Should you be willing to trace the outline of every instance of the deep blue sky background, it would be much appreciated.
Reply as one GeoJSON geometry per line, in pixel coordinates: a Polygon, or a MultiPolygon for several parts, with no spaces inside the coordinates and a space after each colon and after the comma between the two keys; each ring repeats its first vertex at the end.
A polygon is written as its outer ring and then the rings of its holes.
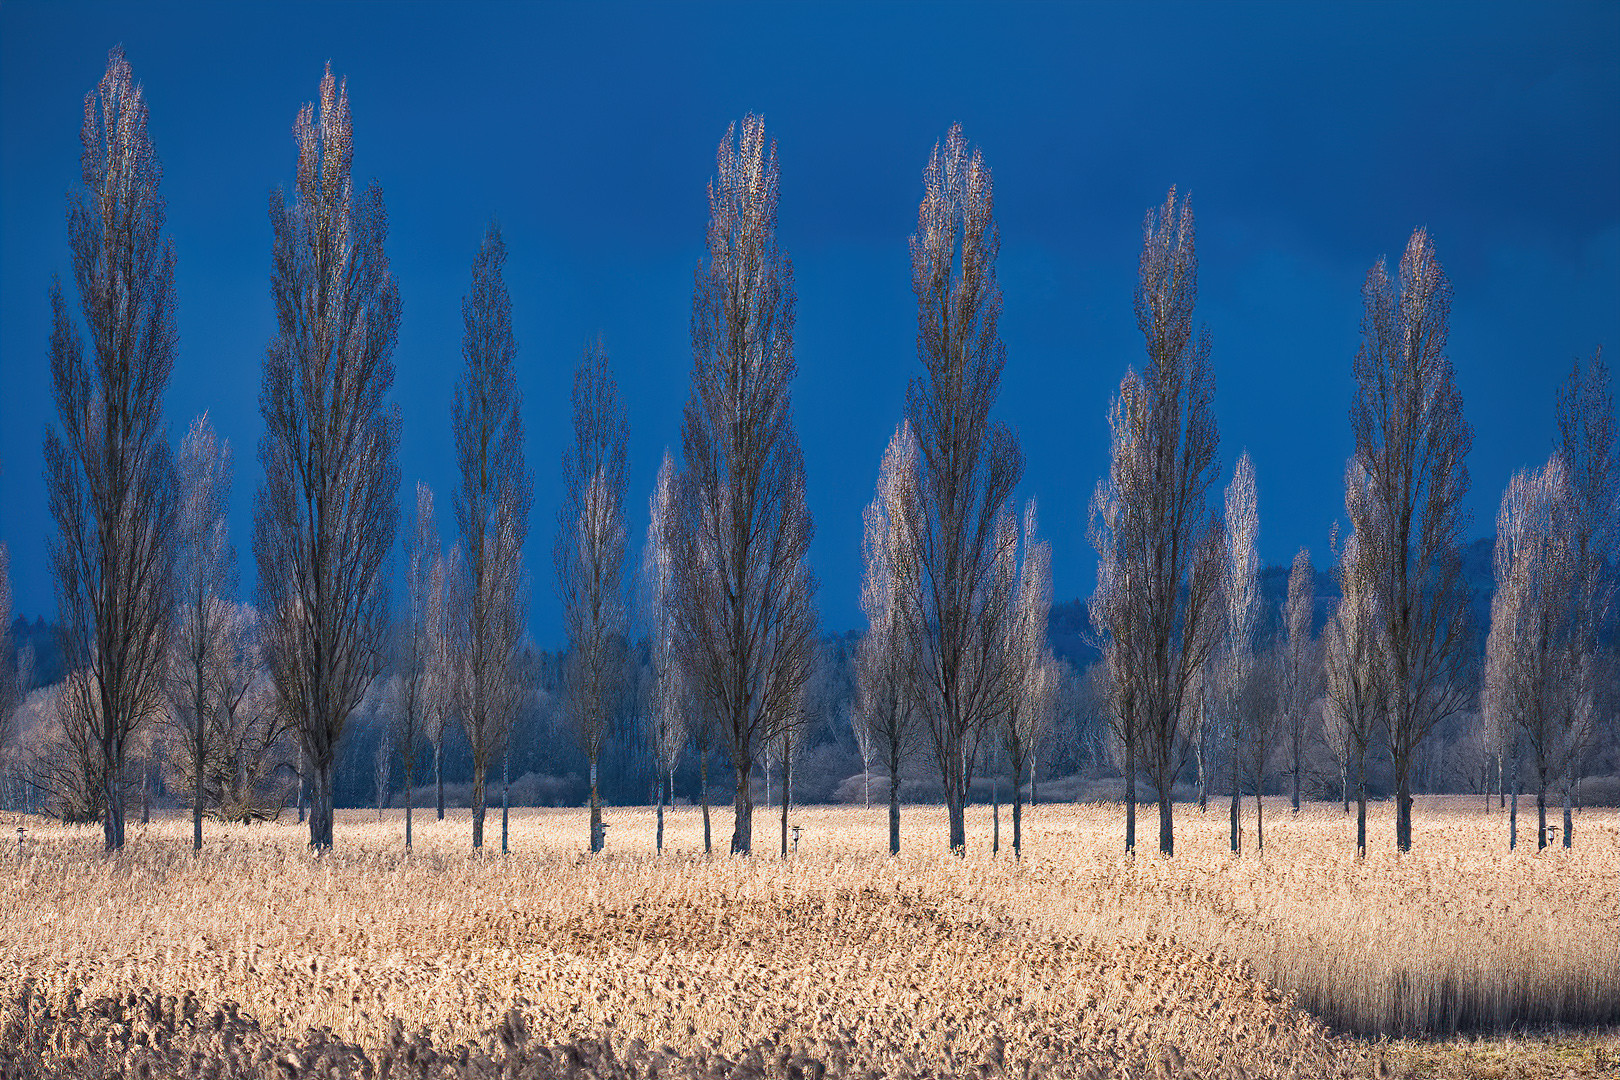
{"type": "Polygon", "coordinates": [[[1362,277],[1381,253],[1396,261],[1413,227],[1428,226],[1455,287],[1450,349],[1474,438],[1473,533],[1487,535],[1509,473],[1551,451],[1554,393],[1574,357],[1620,341],[1620,4],[1600,4],[615,6],[4,3],[0,18],[0,532],[10,546],[18,610],[53,613],[40,444],[52,412],[47,363],[49,277],[68,274],[64,195],[77,181],[82,100],[121,41],[148,96],[176,248],[181,352],[166,408],[173,439],[204,408],[237,451],[231,523],[249,593],[261,358],[270,333],[268,191],[292,180],[292,121],[329,60],[348,81],[356,132],[355,173],[384,185],[403,308],[394,397],[403,409],[402,503],[422,477],[436,488],[446,531],[454,472],[448,405],[460,365],[460,303],[485,221],[498,214],[505,228],[535,501],[527,556],[534,583],[530,626],[542,646],[561,643],[550,561],[573,368],[588,336],[604,334],[627,404],[631,433],[631,528],[639,546],[658,456],[677,441],[690,370],[688,303],[706,220],[705,185],[727,122],[759,110],[780,146],[780,239],[795,261],[799,297],[795,413],[806,457],[824,626],[858,627],[860,515],[917,364],[907,250],[929,148],[958,119],[994,172],[1008,358],[997,414],[1019,430],[1028,463],[1021,495],[1039,497],[1060,600],[1090,593],[1095,568],[1085,536],[1087,498],[1105,465],[1107,397],[1141,353],[1131,302],[1143,214],[1174,183],[1193,195],[1199,225],[1200,315],[1212,330],[1223,457],[1248,447],[1257,467],[1263,560],[1284,563],[1304,544],[1322,566],[1341,498],[1362,277]]]}

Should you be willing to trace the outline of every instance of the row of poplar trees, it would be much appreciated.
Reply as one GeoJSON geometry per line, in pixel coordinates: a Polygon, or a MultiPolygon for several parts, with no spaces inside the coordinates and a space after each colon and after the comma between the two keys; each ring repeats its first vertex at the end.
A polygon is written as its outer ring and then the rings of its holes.
{"type": "MultiPolygon", "coordinates": [[[[461,482],[455,492],[456,542],[444,552],[425,484],[406,540],[406,614],[392,619],[386,578],[397,527],[399,411],[388,402],[401,300],[384,251],[388,223],[380,188],[355,189],[348,95],[327,68],[317,101],[298,113],[296,183],[270,196],[276,333],[266,351],[261,392],[263,482],[255,496],[258,642],[279,721],[295,733],[309,788],[311,845],[331,846],[333,761],[346,721],[381,674],[393,670],[394,739],[410,778],[423,739],[439,754],[446,723],[458,720],[473,752],[474,846],[483,844],[485,779],[532,690],[522,554],[531,504],[501,232],[492,224],[474,261],[452,420],[461,482]]],[[[889,765],[891,851],[899,851],[899,763],[927,740],[944,786],[951,850],[963,852],[969,783],[984,756],[1001,754],[1014,775],[1013,844],[1020,848],[1020,779],[1054,710],[1059,670],[1045,643],[1051,560],[1030,502],[1020,527],[1012,499],[1024,467],[1015,433],[990,415],[1004,365],[991,172],[955,126],[929,157],[911,254],[919,362],[866,519],[856,736],[889,765]]],[[[173,260],[142,92],[118,49],[84,107],[83,189],[69,199],[69,250],[90,356],[58,284],[53,286],[52,378],[62,427],[45,437],[55,576],[81,714],[96,740],[107,846],[123,844],[124,744],[170,694],[175,658],[235,578],[223,524],[230,451],[195,424],[177,466],[163,431],[161,401],[176,355],[173,260]]],[[[733,853],[752,850],[752,771],[757,760],[791,761],[815,656],[815,590],[802,456],[791,418],[795,300],[792,262],[777,241],[778,163],[760,117],[728,128],[709,189],[708,249],[695,274],[691,324],[693,371],[678,463],[667,451],[657,477],[637,597],[653,673],[649,726],[667,791],[683,747],[723,744],[735,769],[733,853]]],[[[1137,772],[1157,789],[1161,851],[1173,853],[1172,789],[1211,708],[1236,732],[1255,623],[1256,523],[1253,466],[1241,457],[1221,515],[1207,505],[1219,468],[1208,331],[1194,326],[1197,274],[1192,204],[1174,191],[1147,216],[1135,301],[1146,361],[1126,374],[1110,407],[1111,463],[1091,502],[1099,581],[1090,606],[1127,782],[1126,848],[1134,849],[1137,772]]],[[[1337,556],[1344,596],[1325,633],[1330,705],[1363,762],[1373,723],[1382,724],[1396,773],[1397,846],[1411,846],[1411,756],[1433,726],[1463,705],[1469,654],[1461,555],[1470,435],[1445,349],[1450,289],[1426,232],[1415,232],[1395,277],[1380,260],[1367,277],[1346,503],[1351,529],[1337,556]]],[[[553,557],[568,634],[564,697],[591,767],[591,850],[604,844],[596,763],[626,683],[626,421],[601,341],[588,345],[573,380],[574,433],[553,557]]],[[[1510,491],[1513,537],[1547,534],[1519,524],[1558,514],[1571,543],[1499,545],[1500,601],[1530,636],[1548,593],[1577,598],[1555,635],[1564,664],[1584,664],[1606,605],[1613,520],[1577,501],[1613,482],[1612,403],[1609,442],[1594,450],[1591,434],[1510,491]]],[[[1560,750],[1535,732],[1591,712],[1590,695],[1543,706],[1546,685],[1590,687],[1591,677],[1500,659],[1489,682],[1493,714],[1512,715],[1543,775],[1560,750]]],[[[1291,685],[1305,685],[1309,560],[1297,561],[1287,609],[1291,685]]],[[[1238,754],[1233,754],[1233,844],[1237,845],[1238,754]]],[[[196,757],[204,750],[198,681],[196,757]]],[[[1601,409],[1599,389],[1573,397],[1601,409]]]]}

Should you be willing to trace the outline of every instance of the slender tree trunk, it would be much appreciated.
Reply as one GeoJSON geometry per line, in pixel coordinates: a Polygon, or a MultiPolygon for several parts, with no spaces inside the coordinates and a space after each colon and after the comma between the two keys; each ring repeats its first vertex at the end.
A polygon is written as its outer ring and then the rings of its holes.
{"type": "Polygon", "coordinates": [[[434,770],[435,784],[437,791],[437,820],[443,821],[445,814],[445,795],[442,768],[442,736],[440,742],[435,744],[434,751],[434,770]]]}
{"type": "Polygon", "coordinates": [[[473,826],[473,849],[480,852],[483,846],[486,807],[485,794],[485,769],[483,765],[475,761],[472,792],[473,826]]]}
{"type": "Polygon", "coordinates": [[[1257,782],[1256,795],[1256,852],[1263,852],[1264,843],[1263,824],[1263,807],[1261,789],[1264,785],[1257,782]]]}
{"type": "Polygon", "coordinates": [[[1160,851],[1167,856],[1173,856],[1174,852],[1173,813],[1173,804],[1170,795],[1166,793],[1161,793],[1158,801],[1160,818],[1160,851]]]}
{"type": "Polygon", "coordinates": [[[1136,835],[1136,806],[1135,775],[1136,771],[1134,738],[1126,739],[1125,752],[1125,775],[1126,827],[1125,849],[1128,854],[1134,854],[1136,835]]]}
{"type": "Polygon", "coordinates": [[[594,751],[589,762],[590,788],[590,850],[593,854],[602,852],[604,845],[601,809],[598,785],[598,765],[594,751]]]}
{"type": "Polygon", "coordinates": [[[142,775],[141,824],[146,825],[150,823],[150,806],[152,786],[152,771],[151,762],[152,754],[149,748],[148,754],[144,757],[142,775]]]}
{"type": "Polygon", "coordinates": [[[1499,809],[1505,809],[1506,801],[1505,793],[1504,776],[1505,767],[1502,755],[1498,754],[1496,757],[1497,775],[1497,789],[1499,809]]]}
{"type": "Polygon", "coordinates": [[[411,763],[407,763],[405,770],[405,845],[408,850],[412,847],[413,780],[411,763]]]}
{"type": "Polygon", "coordinates": [[[509,737],[503,755],[501,843],[502,854],[507,854],[509,849],[509,776],[510,739],[509,737]]]}
{"type": "Polygon", "coordinates": [[[1343,813],[1348,816],[1349,810],[1348,781],[1348,770],[1346,762],[1340,762],[1341,774],[1341,791],[1343,806],[1343,813]]]}
{"type": "Polygon", "coordinates": [[[304,760],[301,764],[305,767],[300,771],[297,801],[298,814],[297,823],[302,825],[305,821],[309,765],[308,761],[304,760]]]}
{"type": "Polygon", "coordinates": [[[1366,836],[1367,803],[1366,788],[1365,748],[1361,746],[1357,752],[1357,858],[1365,859],[1367,845],[1366,836]]]}
{"type": "Polygon", "coordinates": [[[333,812],[330,762],[315,762],[313,769],[314,776],[310,798],[309,824],[310,828],[310,845],[318,850],[329,850],[333,843],[333,812]]]}
{"type": "Polygon", "coordinates": [[[1515,758],[1514,781],[1512,792],[1511,807],[1509,814],[1510,852],[1516,850],[1517,840],[1517,832],[1518,802],[1521,783],[1521,761],[1516,750],[1515,758]]]}
{"type": "Polygon", "coordinates": [[[900,806],[898,773],[899,769],[899,748],[897,742],[890,747],[889,770],[889,848],[891,856],[898,856],[900,849],[900,806]]]}
{"type": "Polygon", "coordinates": [[[1291,734],[1292,774],[1292,801],[1291,808],[1293,813],[1297,814],[1301,808],[1301,780],[1302,732],[1300,726],[1296,723],[1293,727],[1291,734]]]}
{"type": "Polygon", "coordinates": [[[1410,772],[1411,763],[1409,757],[1403,757],[1395,760],[1396,792],[1396,835],[1398,851],[1404,854],[1411,850],[1411,822],[1412,798],[1410,772]]]}
{"type": "Polygon", "coordinates": [[[791,785],[789,755],[784,743],[783,766],[783,775],[781,815],[781,853],[784,858],[788,855],[789,810],[791,801],[791,785]]]}
{"type": "Polygon", "coordinates": [[[1563,846],[1567,849],[1572,847],[1573,821],[1572,810],[1571,786],[1566,779],[1564,790],[1563,817],[1563,846]]]}
{"type": "Polygon", "coordinates": [[[1207,725],[1204,721],[1201,709],[1197,747],[1197,764],[1199,809],[1201,813],[1207,812],[1207,725]]]}
{"type": "MultiPolygon", "coordinates": [[[[203,781],[206,735],[202,718],[202,710],[198,709],[194,734],[193,837],[194,851],[200,852],[202,848],[202,823],[203,781]]],[[[300,823],[302,803],[300,798],[300,823]]]]}
{"type": "Polygon", "coordinates": [[[992,767],[993,795],[992,806],[993,810],[992,821],[992,855],[999,855],[999,781],[1000,771],[999,767],[992,767]]]}
{"type": "Polygon", "coordinates": [[[1538,821],[1537,847],[1538,851],[1547,847],[1546,802],[1546,795],[1547,783],[1545,766],[1538,763],[1537,817],[1538,821]]]}
{"type": "Polygon", "coordinates": [[[960,857],[965,855],[965,797],[959,784],[953,782],[947,789],[947,804],[949,831],[949,843],[952,852],[960,857]]]}
{"type": "Polygon", "coordinates": [[[1013,834],[1012,841],[1015,860],[1021,858],[1021,811],[1022,807],[1021,792],[1022,769],[1020,762],[1015,760],[1013,764],[1012,817],[1013,834]]]}
{"type": "MultiPolygon", "coordinates": [[[[657,820],[655,846],[656,853],[661,855],[663,851],[665,791],[664,778],[660,778],[657,790],[657,820]]],[[[671,774],[668,778],[668,788],[672,795],[673,778],[671,774]]]]}
{"type": "Polygon", "coordinates": [[[706,855],[712,853],[712,843],[709,792],[707,781],[707,754],[706,749],[699,753],[700,765],[700,796],[703,824],[704,851],[706,855]]]}
{"type": "Polygon", "coordinates": [[[744,758],[736,763],[735,775],[736,781],[734,801],[734,829],[730,849],[732,854],[751,854],[752,801],[749,786],[751,779],[751,762],[744,758]]]}

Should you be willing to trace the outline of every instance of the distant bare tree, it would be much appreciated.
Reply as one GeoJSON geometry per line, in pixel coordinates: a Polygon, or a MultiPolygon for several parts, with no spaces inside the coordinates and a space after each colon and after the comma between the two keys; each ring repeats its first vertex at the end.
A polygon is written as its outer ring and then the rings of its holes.
{"type": "Polygon", "coordinates": [[[320,850],[332,845],[332,768],[345,723],[385,664],[389,623],[386,565],[397,527],[399,415],[385,400],[394,378],[392,356],[398,330],[399,296],[384,249],[388,223],[381,190],[375,183],[356,195],[351,177],[352,125],[346,90],[334,80],[329,64],[320,84],[319,105],[305,104],[294,126],[299,161],[291,206],[280,188],[270,196],[273,240],[272,290],[278,329],[266,352],[260,403],[265,429],[259,448],[265,479],[257,494],[254,545],[267,660],[278,694],[300,739],[310,773],[310,844],[320,850]]]}
{"type": "Polygon", "coordinates": [[[67,714],[95,726],[105,846],[111,851],[124,845],[124,751],[133,731],[162,710],[173,620],[172,589],[175,518],[172,457],[163,424],[162,397],[173,369],[176,347],[173,243],[161,236],[166,208],[159,191],[162,170],[147,129],[147,103],[120,48],[113,50],[97,90],[85,96],[81,134],[83,190],[70,198],[68,216],[70,254],[80,311],[92,345],[89,358],[58,281],[52,284],[51,376],[62,431],[48,430],[44,443],[47,492],[57,531],[50,556],[64,630],[62,654],[81,692],[97,699],[67,714]]]}
{"type": "MultiPolygon", "coordinates": [[[[1109,418],[1114,434],[1112,464],[1093,501],[1093,540],[1100,554],[1099,591],[1106,567],[1110,638],[1126,638],[1117,647],[1127,661],[1118,672],[1138,684],[1126,693],[1133,699],[1142,765],[1158,794],[1161,852],[1174,854],[1172,787],[1186,752],[1190,698],[1199,670],[1220,635],[1220,522],[1206,510],[1206,495],[1218,471],[1218,436],[1212,410],[1213,390],[1208,331],[1194,333],[1192,320],[1197,290],[1194,220],[1189,200],[1178,200],[1173,187],[1162,207],[1148,211],[1134,306],[1148,354],[1143,373],[1127,372],[1109,418]]],[[[1134,811],[1128,809],[1127,846],[1134,850],[1134,811]]]]}
{"type": "Polygon", "coordinates": [[[439,747],[449,707],[449,687],[442,650],[443,629],[446,618],[446,570],[435,517],[433,492],[424,482],[417,483],[413,530],[405,537],[407,608],[404,620],[396,627],[395,656],[396,677],[391,741],[402,759],[405,787],[405,847],[412,847],[413,789],[419,746],[425,736],[434,744],[435,780],[441,781],[439,747]]]}
{"type": "Polygon", "coordinates": [[[455,707],[473,755],[473,848],[482,849],[485,814],[485,782],[489,764],[502,752],[523,697],[517,651],[523,634],[527,587],[521,560],[532,498],[532,481],[525,467],[520,392],[516,386],[514,364],[518,346],[512,333],[510,300],[501,270],[507,252],[498,226],[491,223],[473,263],[471,294],[462,300],[465,369],[456,387],[451,415],[461,482],[454,499],[461,554],[452,594],[451,669],[455,707]]]}
{"type": "Polygon", "coordinates": [[[969,150],[959,123],[934,147],[924,174],[925,194],[919,206],[917,233],[911,238],[912,284],[918,307],[917,354],[925,369],[908,387],[906,413],[917,443],[917,511],[907,546],[916,565],[916,587],[903,608],[914,664],[912,699],[929,726],[948,810],[950,850],[965,852],[965,806],[981,735],[992,718],[1004,712],[1014,691],[1008,666],[997,662],[1011,616],[1015,581],[1010,572],[1018,534],[1006,507],[1024,466],[1013,430],[989,418],[1005,363],[1005,348],[997,330],[1003,300],[995,271],[1000,239],[994,216],[992,176],[979,150],[969,150]]]}
{"type": "Polygon", "coordinates": [[[1320,667],[1317,645],[1311,634],[1315,587],[1315,574],[1308,550],[1302,547],[1293,560],[1287,595],[1282,612],[1282,649],[1278,703],[1283,712],[1282,725],[1287,738],[1292,792],[1292,811],[1298,813],[1300,808],[1301,776],[1306,746],[1310,705],[1317,695],[1320,667]]]}
{"type": "Polygon", "coordinates": [[[598,779],[598,758],[626,679],[622,663],[627,630],[623,576],[627,536],[624,509],[628,429],[601,339],[586,348],[573,378],[574,442],[563,454],[564,498],[558,512],[558,530],[554,547],[557,592],[563,606],[569,649],[565,669],[565,701],[588,762],[590,785],[590,851],[602,851],[603,836],[598,779]]]}
{"type": "MultiPolygon", "coordinates": [[[[1367,552],[1363,551],[1360,532],[1352,531],[1337,554],[1336,574],[1342,597],[1323,633],[1323,646],[1327,693],[1326,712],[1342,731],[1357,781],[1357,857],[1366,856],[1366,757],[1374,726],[1384,709],[1386,686],[1385,622],[1377,617],[1376,571],[1367,552]]],[[[1354,457],[1346,469],[1346,506],[1351,521],[1370,520],[1370,479],[1354,457]]]]}
{"type": "Polygon", "coordinates": [[[802,687],[812,672],[816,581],[807,563],[813,528],[805,498],[803,460],[791,420],[794,302],[792,264],[775,239],[779,173],[774,143],[767,144],[762,118],[751,114],[726,133],[717,153],[717,177],[709,184],[708,260],[695,272],[692,323],[694,372],[683,424],[684,474],[665,527],[676,567],[672,595],[678,650],[698,707],[709,713],[729,744],[736,777],[733,854],[752,850],[752,765],[764,747],[798,718],[802,687]]]}
{"type": "Polygon", "coordinates": [[[1385,718],[1395,775],[1397,849],[1411,850],[1411,757],[1435,725],[1467,703],[1469,683],[1469,587],[1462,568],[1461,545],[1469,517],[1462,503],[1470,483],[1465,461],[1472,439],[1446,351],[1451,288],[1425,230],[1413,233],[1401,262],[1398,281],[1390,278],[1383,258],[1370,270],[1363,287],[1362,341],[1354,365],[1357,390],[1350,414],[1357,460],[1368,477],[1367,499],[1355,501],[1365,513],[1351,522],[1372,580],[1386,658],[1385,718]]]}
{"type": "Polygon", "coordinates": [[[640,596],[651,665],[651,743],[658,770],[658,814],[656,850],[663,853],[664,802],[674,802],[674,771],[690,734],[691,702],[677,654],[671,605],[674,570],[672,554],[663,529],[676,493],[678,481],[673,457],[666,448],[649,501],[649,524],[641,568],[640,596]]]}
{"type": "MultiPolygon", "coordinates": [[[[1564,466],[1569,500],[1570,554],[1575,561],[1575,615],[1571,693],[1571,727],[1588,740],[1595,736],[1604,653],[1600,645],[1602,631],[1613,610],[1617,586],[1620,582],[1620,439],[1609,373],[1598,349],[1583,370],[1578,361],[1557,397],[1558,455],[1564,466]]],[[[1579,781],[1585,746],[1572,754],[1564,783],[1563,844],[1572,846],[1574,825],[1571,809],[1571,789],[1579,781]]]]}
{"type": "Polygon", "coordinates": [[[901,765],[916,750],[921,730],[910,690],[915,663],[912,638],[907,632],[903,604],[918,591],[917,565],[909,546],[916,533],[911,519],[919,510],[917,495],[917,446],[908,422],[902,421],[883,454],[875,496],[864,512],[862,608],[869,625],[856,650],[856,705],[850,719],[865,754],[876,751],[888,772],[889,848],[891,855],[899,854],[900,830],[899,786],[901,765]]]}
{"type": "Polygon", "coordinates": [[[1547,846],[1547,790],[1552,783],[1564,782],[1593,732],[1593,710],[1585,706],[1582,668],[1590,662],[1584,646],[1580,552],[1575,537],[1574,505],[1562,455],[1556,454],[1541,469],[1516,472],[1500,503],[1495,561],[1497,582],[1486,654],[1483,705],[1490,722],[1512,721],[1529,752],[1537,786],[1538,848],[1547,846]]]}
{"type": "MultiPolygon", "coordinates": [[[[1246,695],[1253,677],[1255,663],[1254,650],[1258,607],[1258,521],[1254,470],[1246,450],[1239,459],[1225,494],[1225,538],[1222,568],[1222,595],[1224,599],[1224,636],[1210,666],[1228,749],[1231,778],[1230,843],[1233,853],[1241,852],[1241,792],[1245,775],[1244,762],[1254,755],[1253,742],[1265,741],[1269,732],[1256,729],[1259,718],[1247,711],[1246,695]]],[[[1265,746],[1259,748],[1260,767],[1264,768],[1265,746]]]]}
{"type": "Polygon", "coordinates": [[[1012,771],[1012,815],[1014,856],[1021,857],[1022,787],[1031,767],[1034,753],[1051,727],[1055,713],[1060,672],[1047,644],[1047,626],[1051,603],[1050,544],[1037,538],[1036,502],[1031,498],[1024,509],[1023,558],[1004,661],[1013,666],[1016,689],[996,725],[1001,748],[1012,771]]]}
{"type": "Polygon", "coordinates": [[[177,471],[179,509],[176,533],[176,618],[171,696],[174,715],[183,731],[184,770],[191,780],[194,850],[201,851],[205,780],[209,772],[210,733],[227,696],[236,618],[232,602],[236,584],[236,557],[229,540],[227,517],[232,476],[232,455],[229,442],[217,439],[206,412],[194,419],[182,444],[177,471]]]}

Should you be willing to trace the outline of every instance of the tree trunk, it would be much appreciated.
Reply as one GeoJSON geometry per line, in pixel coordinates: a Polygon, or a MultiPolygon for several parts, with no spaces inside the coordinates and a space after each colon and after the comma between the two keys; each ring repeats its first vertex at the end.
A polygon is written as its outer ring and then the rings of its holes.
{"type": "Polygon", "coordinates": [[[1233,854],[1241,854],[1241,785],[1238,780],[1234,768],[1229,817],[1230,847],[1233,854]]]}
{"type": "Polygon", "coordinates": [[[1343,814],[1348,815],[1349,809],[1348,786],[1348,772],[1347,763],[1341,761],[1341,791],[1343,806],[1343,814]]]}
{"type": "Polygon", "coordinates": [[[412,846],[412,820],[413,798],[413,783],[412,770],[408,764],[405,770],[405,845],[408,851],[412,846]]]}
{"type": "Polygon", "coordinates": [[[993,788],[992,813],[992,855],[999,855],[999,768],[992,768],[993,788]]]}
{"type": "MultiPolygon", "coordinates": [[[[657,787],[657,820],[655,844],[655,852],[661,855],[663,851],[665,791],[664,778],[661,777],[657,787]]],[[[668,786],[672,795],[673,779],[672,774],[668,779],[668,786]]]]}
{"type": "Polygon", "coordinates": [[[1295,722],[1291,730],[1292,780],[1292,801],[1291,808],[1293,813],[1297,814],[1301,808],[1301,780],[1302,728],[1300,724],[1295,722]]]}
{"type": "Polygon", "coordinates": [[[1256,849],[1257,853],[1263,852],[1264,843],[1263,828],[1263,807],[1261,791],[1262,784],[1257,782],[1256,797],[1256,849]]]}
{"type": "Polygon", "coordinates": [[[791,799],[790,765],[788,759],[788,753],[784,749],[783,762],[784,773],[783,777],[781,815],[781,853],[784,858],[788,855],[789,810],[791,799]]]}
{"type": "Polygon", "coordinates": [[[1012,839],[1013,852],[1015,859],[1021,859],[1021,788],[1022,772],[1021,763],[1015,760],[1013,764],[1012,815],[1013,834],[1012,839]]]}
{"type": "Polygon", "coordinates": [[[1566,781],[1564,793],[1563,816],[1563,846],[1567,849],[1572,847],[1573,820],[1572,815],[1571,786],[1566,781]]]}
{"type": "Polygon", "coordinates": [[[1520,768],[1520,760],[1516,754],[1511,806],[1509,813],[1510,852],[1516,850],[1517,838],[1517,832],[1518,802],[1521,777],[1520,768]]]}
{"type": "Polygon", "coordinates": [[[202,848],[203,765],[206,751],[206,735],[202,718],[202,710],[198,709],[194,746],[193,825],[193,850],[200,852],[202,848]]]}
{"type": "Polygon", "coordinates": [[[898,786],[899,754],[898,743],[890,746],[889,773],[889,848],[891,856],[898,856],[900,849],[900,806],[898,786]]]}
{"type": "Polygon", "coordinates": [[[1412,798],[1410,776],[1410,761],[1397,762],[1395,770],[1396,776],[1396,827],[1398,851],[1404,854],[1411,851],[1411,830],[1412,798]]]}
{"type": "Polygon", "coordinates": [[[965,857],[965,795],[959,784],[953,781],[947,788],[947,805],[949,828],[949,843],[951,852],[960,857],[965,857]]]}
{"type": "Polygon", "coordinates": [[[435,783],[437,790],[437,820],[443,821],[445,814],[445,796],[442,769],[442,736],[439,744],[435,744],[434,751],[434,769],[435,783]]]}
{"type": "Polygon", "coordinates": [[[590,850],[593,854],[602,852],[605,839],[602,826],[601,806],[598,787],[598,765],[594,752],[589,763],[590,789],[590,850]]]}
{"type": "Polygon", "coordinates": [[[1538,765],[1538,787],[1536,800],[1538,824],[1537,847],[1538,851],[1547,847],[1546,802],[1546,793],[1547,783],[1545,766],[1538,765]]]}
{"type": "Polygon", "coordinates": [[[1136,830],[1135,753],[1134,738],[1130,738],[1125,741],[1125,776],[1126,826],[1125,849],[1128,854],[1134,854],[1136,830]]]}
{"type": "Polygon", "coordinates": [[[301,763],[304,767],[299,776],[297,804],[298,811],[297,822],[302,825],[305,821],[309,765],[306,759],[301,763]]]}
{"type": "Polygon", "coordinates": [[[485,799],[485,770],[483,765],[475,761],[472,792],[473,828],[473,847],[476,852],[483,848],[483,840],[486,808],[485,799]]]}
{"type": "Polygon", "coordinates": [[[310,793],[309,819],[310,845],[318,851],[329,850],[333,843],[333,816],[331,774],[331,762],[314,762],[312,769],[314,775],[310,793]]]}
{"type": "MultiPolygon", "coordinates": [[[[1161,792],[1158,798],[1160,822],[1160,851],[1166,856],[1173,856],[1174,850],[1173,817],[1173,804],[1169,792],[1161,792]]],[[[1170,786],[1167,781],[1166,787],[1170,786]]]]}
{"type": "Polygon", "coordinates": [[[707,753],[705,749],[700,751],[700,798],[702,810],[704,850],[706,856],[712,852],[711,820],[710,815],[709,792],[707,781],[707,753]]]}
{"type": "Polygon", "coordinates": [[[510,739],[509,738],[503,756],[501,844],[501,852],[506,855],[509,851],[509,751],[510,739]]]}
{"type": "Polygon", "coordinates": [[[1204,721],[1202,710],[1200,710],[1199,734],[1197,748],[1198,801],[1200,813],[1207,812],[1207,749],[1206,745],[1207,737],[1207,725],[1204,721]]]}
{"type": "Polygon", "coordinates": [[[1360,748],[1357,754],[1357,771],[1358,775],[1357,798],[1357,857],[1364,859],[1366,854],[1366,789],[1365,748],[1360,748]]]}
{"type": "Polygon", "coordinates": [[[732,854],[751,854],[752,799],[749,786],[751,778],[751,763],[745,756],[737,755],[742,759],[737,762],[735,771],[736,781],[734,801],[734,829],[730,849],[732,854]]]}
{"type": "Polygon", "coordinates": [[[1499,810],[1505,808],[1506,802],[1504,779],[1504,762],[1501,755],[1497,755],[1496,761],[1497,769],[1499,810]]]}

